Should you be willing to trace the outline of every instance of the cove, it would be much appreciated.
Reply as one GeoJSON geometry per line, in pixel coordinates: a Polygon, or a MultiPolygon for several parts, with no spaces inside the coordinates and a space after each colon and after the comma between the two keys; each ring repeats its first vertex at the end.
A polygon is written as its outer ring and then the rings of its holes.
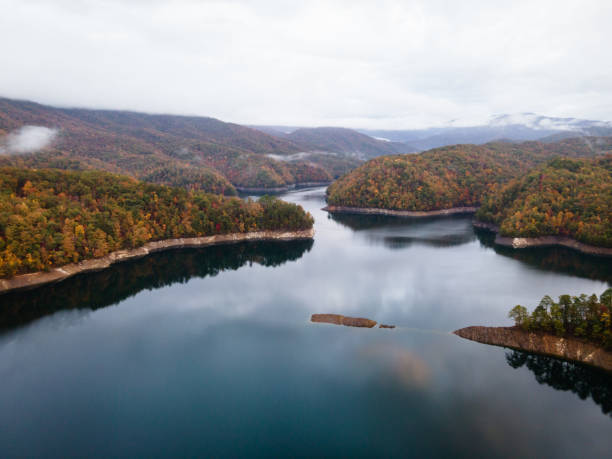
{"type": "Polygon", "coordinates": [[[535,356],[464,340],[449,332],[472,324],[511,325],[506,312],[515,304],[535,304],[545,294],[602,293],[612,282],[609,260],[561,248],[525,249],[519,252],[494,244],[494,235],[473,229],[469,215],[416,219],[369,215],[330,215],[320,209],[325,205],[323,187],[286,193],[281,197],[300,204],[315,217],[315,241],[259,242],[162,252],[31,291],[9,293],[0,297],[0,377],[4,383],[0,396],[0,449],[3,456],[261,456],[514,457],[518,455],[542,457],[605,457],[610,451],[612,383],[607,375],[549,357],[535,356]],[[310,323],[312,313],[329,312],[396,325],[393,331],[310,323]]]}

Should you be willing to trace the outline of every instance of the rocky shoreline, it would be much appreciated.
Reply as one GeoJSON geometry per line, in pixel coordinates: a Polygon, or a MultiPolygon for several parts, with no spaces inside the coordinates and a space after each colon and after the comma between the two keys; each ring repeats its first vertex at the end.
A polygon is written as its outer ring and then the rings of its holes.
{"type": "Polygon", "coordinates": [[[591,343],[573,337],[562,337],[540,332],[529,332],[517,327],[499,327],[471,326],[452,332],[456,335],[466,339],[486,344],[510,348],[522,351],[555,357],[595,367],[612,373],[612,352],[607,351],[591,343]]]}
{"type": "Polygon", "coordinates": [[[333,182],[303,182],[279,187],[268,188],[264,187],[243,187],[234,185],[237,191],[244,193],[279,193],[301,188],[310,187],[327,186],[333,182]]]}
{"type": "Polygon", "coordinates": [[[460,207],[429,211],[406,211],[377,208],[365,208],[329,205],[321,209],[331,213],[368,214],[369,215],[383,215],[403,217],[421,217],[442,216],[466,214],[471,214],[477,211],[477,207],[460,207]]]}
{"type": "Polygon", "coordinates": [[[314,235],[314,228],[306,230],[292,231],[264,231],[244,233],[235,233],[209,236],[205,237],[183,238],[164,240],[150,242],[136,249],[118,250],[100,258],[86,260],[76,263],[54,268],[47,272],[39,272],[20,275],[7,279],[0,279],[0,294],[16,290],[31,289],[42,285],[61,281],[78,274],[103,270],[116,263],[140,258],[159,251],[182,248],[191,248],[202,247],[219,244],[233,243],[245,241],[253,241],[276,240],[282,241],[306,239],[312,239],[314,235]]]}
{"type": "Polygon", "coordinates": [[[579,251],[583,253],[602,256],[612,256],[612,248],[594,246],[580,242],[572,238],[560,236],[545,236],[532,238],[512,237],[507,237],[499,235],[499,227],[491,223],[474,220],[472,225],[477,228],[484,229],[496,233],[495,242],[497,244],[517,249],[537,247],[562,246],[579,251]]]}

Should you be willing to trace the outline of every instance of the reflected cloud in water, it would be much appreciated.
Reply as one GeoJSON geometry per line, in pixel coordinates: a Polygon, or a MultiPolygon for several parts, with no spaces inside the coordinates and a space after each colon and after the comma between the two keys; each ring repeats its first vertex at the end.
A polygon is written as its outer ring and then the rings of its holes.
{"type": "Polygon", "coordinates": [[[402,386],[407,389],[426,389],[431,383],[431,370],[429,366],[417,353],[398,345],[388,344],[379,344],[375,343],[363,349],[360,355],[370,361],[366,363],[372,364],[372,360],[376,361],[380,366],[379,371],[384,375],[385,379],[395,379],[402,386]]]}
{"type": "Polygon", "coordinates": [[[60,310],[87,308],[93,310],[116,304],[144,290],[158,289],[177,283],[185,283],[191,279],[215,276],[221,272],[231,270],[237,270],[246,265],[257,264],[267,267],[275,267],[300,258],[313,247],[313,240],[302,241],[247,242],[230,245],[221,245],[197,249],[181,249],[156,253],[137,260],[116,264],[103,271],[78,275],[59,283],[28,291],[14,292],[0,296],[3,305],[0,311],[0,329],[9,329],[32,321],[60,310]]]}

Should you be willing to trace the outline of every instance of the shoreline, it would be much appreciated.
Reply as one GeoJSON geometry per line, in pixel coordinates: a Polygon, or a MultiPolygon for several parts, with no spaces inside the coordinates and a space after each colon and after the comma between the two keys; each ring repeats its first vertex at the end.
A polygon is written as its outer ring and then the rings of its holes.
{"type": "Polygon", "coordinates": [[[459,207],[428,211],[410,211],[394,210],[378,208],[365,208],[329,205],[321,209],[331,213],[367,214],[365,215],[383,215],[403,217],[420,217],[441,216],[467,214],[471,214],[477,211],[477,207],[459,207]]]}
{"type": "Polygon", "coordinates": [[[475,228],[482,229],[496,233],[495,244],[516,249],[532,248],[541,247],[560,246],[572,249],[586,254],[602,256],[612,256],[612,248],[594,246],[580,242],[570,237],[558,236],[544,236],[532,238],[516,237],[508,237],[499,235],[499,226],[491,223],[474,220],[472,223],[475,228]]]}
{"type": "Polygon", "coordinates": [[[264,187],[243,187],[234,185],[234,187],[238,192],[243,193],[279,193],[301,188],[311,187],[328,186],[333,182],[329,182],[305,182],[292,184],[279,187],[266,188],[264,187]]]}
{"type": "Polygon", "coordinates": [[[568,361],[588,365],[612,373],[612,353],[592,343],[572,337],[560,337],[551,334],[539,332],[529,332],[517,327],[501,327],[471,326],[457,330],[452,333],[462,338],[480,343],[513,349],[526,352],[555,357],[568,361]]]}
{"type": "Polygon", "coordinates": [[[74,263],[53,268],[49,271],[43,271],[18,275],[8,279],[0,279],[0,295],[13,291],[32,289],[43,285],[62,281],[78,274],[98,271],[108,268],[113,264],[144,257],[152,253],[174,249],[203,247],[220,244],[248,241],[261,241],[270,240],[283,241],[313,239],[314,235],[314,228],[306,230],[290,231],[262,231],[243,233],[232,233],[201,237],[169,239],[149,242],[140,247],[133,249],[124,249],[112,252],[104,257],[84,260],[78,263],[74,263]]]}

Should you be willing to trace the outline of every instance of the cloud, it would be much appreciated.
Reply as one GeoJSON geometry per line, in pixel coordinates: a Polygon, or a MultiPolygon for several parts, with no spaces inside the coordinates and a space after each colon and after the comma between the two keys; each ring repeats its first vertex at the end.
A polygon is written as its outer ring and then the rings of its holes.
{"type": "Polygon", "coordinates": [[[382,128],[421,127],[445,123],[449,120],[486,121],[493,114],[530,112],[561,117],[610,120],[612,109],[612,63],[603,44],[612,42],[612,3],[608,0],[517,0],[510,2],[466,0],[458,3],[439,0],[322,1],[177,0],[171,1],[68,0],[48,1],[0,0],[0,23],[0,41],[12,44],[3,51],[3,70],[0,74],[0,90],[5,96],[30,99],[51,104],[213,116],[228,121],[250,124],[316,125],[382,128]]]}
{"type": "Polygon", "coordinates": [[[0,142],[0,154],[20,154],[38,151],[45,148],[51,144],[57,135],[58,130],[40,126],[34,126],[28,125],[22,127],[17,130],[10,133],[0,142]]]}

